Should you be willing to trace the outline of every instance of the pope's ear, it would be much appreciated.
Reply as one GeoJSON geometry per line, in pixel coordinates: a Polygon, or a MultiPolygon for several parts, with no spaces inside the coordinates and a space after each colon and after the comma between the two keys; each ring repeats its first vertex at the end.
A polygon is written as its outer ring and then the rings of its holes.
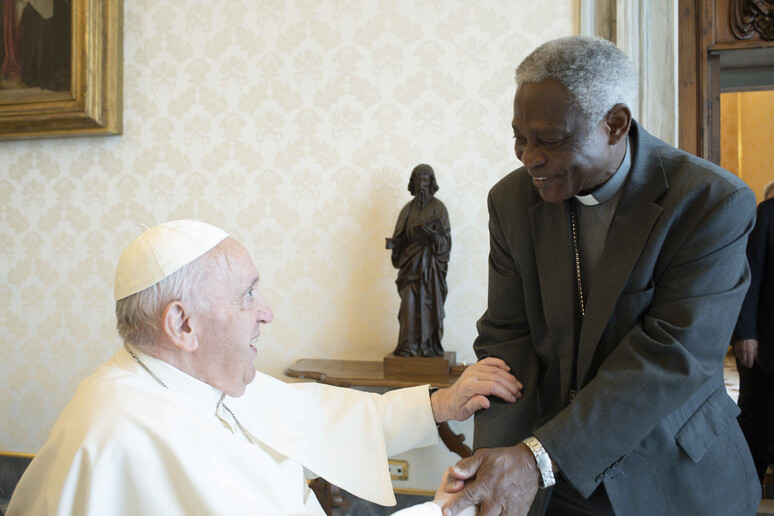
{"type": "Polygon", "coordinates": [[[606,121],[608,129],[609,139],[609,145],[615,145],[623,138],[628,134],[632,120],[631,111],[625,104],[619,103],[614,106],[608,113],[606,116],[606,121]]]}
{"type": "Polygon", "coordinates": [[[162,317],[162,331],[173,344],[182,351],[191,352],[195,351],[198,347],[198,342],[192,321],[190,308],[184,303],[180,301],[172,301],[165,307],[162,317]]]}

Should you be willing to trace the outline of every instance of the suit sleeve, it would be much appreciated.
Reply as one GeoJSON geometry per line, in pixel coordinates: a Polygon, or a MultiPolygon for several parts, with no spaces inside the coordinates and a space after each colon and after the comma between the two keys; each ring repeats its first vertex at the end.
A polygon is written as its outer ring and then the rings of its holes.
{"type": "Polygon", "coordinates": [[[706,209],[666,264],[660,264],[658,276],[654,277],[652,297],[643,314],[602,363],[595,377],[581,389],[573,402],[534,433],[571,483],[586,497],[592,492],[614,465],[646,438],[657,425],[709,385],[722,384],[722,363],[742,300],[747,290],[749,276],[745,256],[746,239],[754,220],[752,192],[745,188],[733,192],[712,207],[706,209]]]}
{"type": "Polygon", "coordinates": [[[765,267],[768,223],[767,216],[767,211],[762,204],[758,206],[756,223],[749,237],[747,247],[747,257],[750,268],[751,276],[750,286],[745,297],[735,330],[735,336],[737,340],[758,338],[758,331],[757,324],[758,320],[759,302],[764,271],[765,267]]]}
{"type": "Polygon", "coordinates": [[[475,413],[474,448],[486,448],[508,444],[515,444],[529,435],[536,416],[537,402],[536,393],[540,366],[538,357],[533,348],[528,322],[521,274],[510,252],[491,196],[488,198],[490,241],[488,295],[487,309],[477,324],[478,336],[474,344],[474,349],[479,360],[492,356],[505,360],[512,368],[511,373],[523,383],[522,396],[516,404],[509,404],[495,397],[490,397],[491,405],[489,409],[475,413]]]}

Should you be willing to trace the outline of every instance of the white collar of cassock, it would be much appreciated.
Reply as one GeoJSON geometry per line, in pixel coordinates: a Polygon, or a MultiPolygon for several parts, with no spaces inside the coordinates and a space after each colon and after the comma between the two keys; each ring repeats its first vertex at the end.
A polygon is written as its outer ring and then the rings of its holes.
{"type": "Polygon", "coordinates": [[[614,197],[623,185],[631,169],[631,155],[629,141],[627,136],[625,155],[621,163],[612,176],[596,190],[592,194],[584,195],[576,195],[575,198],[582,204],[586,206],[594,206],[606,202],[614,197]]]}
{"type": "MultiPolygon", "coordinates": [[[[191,376],[168,363],[144,352],[135,346],[131,346],[132,350],[142,362],[147,367],[167,386],[171,394],[178,396],[184,400],[190,407],[199,412],[209,415],[215,415],[219,404],[223,398],[224,393],[220,390],[191,376]]],[[[130,362],[134,363],[133,359],[127,354],[130,362]]],[[[155,384],[157,382],[149,377],[155,384]]]]}
{"type": "MultiPolygon", "coordinates": [[[[355,495],[385,505],[395,505],[395,500],[388,469],[379,465],[387,462],[384,435],[376,405],[363,400],[372,395],[351,389],[341,389],[319,384],[288,384],[256,371],[256,378],[247,388],[243,396],[226,400],[247,431],[261,443],[298,463],[316,474],[355,495]],[[348,431],[340,431],[345,420],[348,431]],[[341,450],[346,450],[350,453],[342,458],[341,450]],[[331,389],[337,389],[334,396],[331,389]]],[[[137,373],[159,389],[207,415],[216,416],[224,397],[223,392],[190,376],[167,363],[131,347],[140,360],[168,386],[166,390],[144,371],[137,373]]],[[[119,366],[126,370],[137,371],[140,367],[123,347],[115,356],[119,366]]],[[[426,390],[419,389],[416,394],[427,400],[426,421],[421,424],[428,428],[434,427],[426,390]]]]}

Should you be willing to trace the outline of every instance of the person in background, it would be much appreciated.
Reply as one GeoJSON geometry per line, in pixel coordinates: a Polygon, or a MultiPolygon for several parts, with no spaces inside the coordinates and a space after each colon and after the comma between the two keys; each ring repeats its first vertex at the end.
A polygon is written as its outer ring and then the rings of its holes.
{"type": "MultiPolygon", "coordinates": [[[[116,270],[115,287],[117,327],[124,344],[107,363],[81,382],[75,394],[58,418],[47,440],[18,483],[10,501],[7,515],[233,515],[324,515],[305,477],[320,476],[357,496],[385,505],[395,504],[387,463],[388,455],[438,442],[436,424],[450,419],[464,419],[489,405],[488,394],[515,403],[520,385],[500,359],[485,360],[468,368],[451,388],[429,392],[428,385],[392,391],[383,396],[313,383],[288,384],[257,372],[254,366],[261,326],[272,321],[273,313],[259,292],[259,275],[246,249],[221,229],[201,222],[182,220],[150,227],[123,251],[116,270]]],[[[405,510],[404,515],[440,515],[440,504],[431,502],[405,510]]]]}
{"type": "Polygon", "coordinates": [[[774,182],[770,182],[763,189],[764,200],[758,205],[756,223],[748,239],[746,254],[751,272],[751,280],[734,332],[734,350],[740,382],[740,389],[738,403],[741,411],[738,420],[752,454],[758,477],[761,482],[771,461],[770,444],[774,438],[774,404],[774,182]]]}

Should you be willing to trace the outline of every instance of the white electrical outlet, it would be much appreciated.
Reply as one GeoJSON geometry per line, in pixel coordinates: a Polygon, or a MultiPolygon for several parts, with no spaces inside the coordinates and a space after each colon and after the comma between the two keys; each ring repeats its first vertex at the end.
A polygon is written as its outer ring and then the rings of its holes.
{"type": "Polygon", "coordinates": [[[388,462],[391,479],[396,480],[408,480],[408,462],[403,460],[394,460],[390,459],[388,462]]]}

